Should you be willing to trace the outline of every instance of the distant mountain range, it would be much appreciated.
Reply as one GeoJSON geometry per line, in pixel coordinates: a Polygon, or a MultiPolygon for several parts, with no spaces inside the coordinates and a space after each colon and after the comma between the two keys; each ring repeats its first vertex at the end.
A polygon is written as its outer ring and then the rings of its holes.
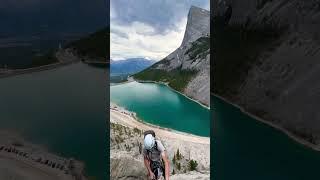
{"type": "Polygon", "coordinates": [[[141,71],[147,68],[155,63],[156,61],[143,58],[130,58],[130,59],[114,61],[115,60],[110,60],[110,70],[111,74],[133,74],[141,71]]]}

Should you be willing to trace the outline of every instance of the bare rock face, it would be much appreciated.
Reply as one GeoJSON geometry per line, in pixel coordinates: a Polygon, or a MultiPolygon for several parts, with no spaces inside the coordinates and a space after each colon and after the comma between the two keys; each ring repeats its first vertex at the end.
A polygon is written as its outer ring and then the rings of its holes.
{"type": "Polygon", "coordinates": [[[209,25],[210,17],[210,12],[206,10],[193,6],[191,6],[188,16],[188,19],[185,33],[183,41],[181,45],[182,46],[188,45],[187,44],[195,41],[199,38],[205,36],[209,36],[210,32],[210,23],[209,25]]]}
{"type": "Polygon", "coordinates": [[[141,160],[133,159],[131,155],[117,152],[113,151],[112,154],[110,168],[111,166],[111,176],[113,179],[124,180],[142,180],[147,179],[146,172],[147,172],[142,161],[141,160]]]}
{"type": "Polygon", "coordinates": [[[232,9],[232,14],[229,22],[229,26],[239,24],[244,26],[249,29],[259,28],[262,29],[268,25],[275,29],[279,30],[284,28],[284,32],[278,40],[280,42],[269,50],[265,49],[257,58],[256,62],[250,68],[246,76],[239,86],[236,93],[231,97],[227,98],[240,105],[250,112],[278,125],[287,130],[298,137],[303,139],[312,144],[319,146],[320,142],[320,113],[316,107],[319,107],[320,73],[320,4],[319,0],[248,0],[224,0],[215,2],[215,9],[214,11],[216,16],[226,15],[226,8],[232,9]]]}
{"type": "Polygon", "coordinates": [[[210,180],[210,174],[199,173],[194,171],[192,172],[191,172],[184,174],[177,174],[170,177],[171,180],[210,180]]]}
{"type": "MultiPolygon", "coordinates": [[[[142,180],[147,179],[147,171],[144,164],[142,152],[143,144],[143,131],[137,128],[127,127],[117,123],[111,123],[110,130],[110,175],[111,179],[124,180],[142,180]]],[[[167,154],[170,162],[170,173],[171,171],[170,179],[182,179],[186,180],[197,179],[210,179],[210,153],[208,150],[210,146],[209,144],[201,145],[191,142],[184,141],[180,139],[170,139],[157,136],[157,139],[161,140],[166,149],[167,154]],[[190,171],[188,167],[191,159],[196,160],[198,164],[196,170],[190,171]],[[179,151],[180,157],[179,159],[175,158],[179,151]],[[174,158],[175,162],[172,162],[174,158]],[[177,167],[179,163],[179,168],[177,167]]]]}
{"type": "Polygon", "coordinates": [[[210,107],[210,12],[206,10],[193,6],[189,10],[187,25],[184,37],[180,47],[170,54],[168,56],[151,67],[151,69],[155,69],[164,70],[168,72],[173,70],[186,71],[192,71],[196,72],[186,86],[182,91],[186,95],[210,107]]]}
{"type": "Polygon", "coordinates": [[[308,34],[315,36],[317,36],[319,41],[320,31],[319,32],[320,27],[320,0],[240,0],[218,0],[214,2],[214,8],[213,12],[216,16],[220,16],[226,13],[227,9],[230,8],[232,9],[230,24],[241,24],[253,27],[263,27],[267,25],[271,25],[280,28],[286,27],[291,32],[296,32],[308,34]]]}

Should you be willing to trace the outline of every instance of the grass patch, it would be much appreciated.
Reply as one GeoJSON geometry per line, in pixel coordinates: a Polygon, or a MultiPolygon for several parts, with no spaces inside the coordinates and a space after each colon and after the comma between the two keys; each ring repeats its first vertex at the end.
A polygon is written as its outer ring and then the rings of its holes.
{"type": "Polygon", "coordinates": [[[197,72],[198,71],[192,70],[182,70],[181,67],[170,71],[161,70],[159,69],[149,68],[141,72],[134,75],[133,76],[134,78],[139,80],[163,82],[168,83],[169,86],[178,91],[182,92],[188,83],[191,79],[197,72]]]}

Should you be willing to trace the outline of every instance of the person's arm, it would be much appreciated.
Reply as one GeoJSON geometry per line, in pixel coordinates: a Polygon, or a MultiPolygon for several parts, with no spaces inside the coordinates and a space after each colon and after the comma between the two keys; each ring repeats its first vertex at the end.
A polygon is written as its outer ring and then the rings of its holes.
{"type": "Polygon", "coordinates": [[[155,176],[151,169],[150,165],[150,161],[145,155],[144,158],[144,163],[148,171],[148,177],[149,175],[150,179],[154,179],[155,177],[155,176]]]}
{"type": "Polygon", "coordinates": [[[170,170],[170,165],[169,160],[167,156],[166,151],[163,151],[161,154],[163,161],[165,165],[165,180],[169,180],[170,170]]]}

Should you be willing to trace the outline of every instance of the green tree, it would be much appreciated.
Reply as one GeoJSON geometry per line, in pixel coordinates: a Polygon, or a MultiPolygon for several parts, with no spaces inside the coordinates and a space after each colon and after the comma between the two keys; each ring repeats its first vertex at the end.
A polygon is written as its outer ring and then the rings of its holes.
{"type": "Polygon", "coordinates": [[[183,159],[182,158],[182,154],[181,156],[180,152],[178,148],[176,155],[176,159],[179,160],[183,159]]]}
{"type": "Polygon", "coordinates": [[[179,163],[177,163],[177,169],[180,170],[181,170],[181,164],[179,163]]]}
{"type": "Polygon", "coordinates": [[[193,160],[190,160],[188,165],[189,169],[189,171],[193,171],[196,170],[196,169],[198,165],[197,161],[193,160]]]}
{"type": "Polygon", "coordinates": [[[176,164],[176,155],[174,153],[174,156],[172,160],[173,164],[176,164]]]}

